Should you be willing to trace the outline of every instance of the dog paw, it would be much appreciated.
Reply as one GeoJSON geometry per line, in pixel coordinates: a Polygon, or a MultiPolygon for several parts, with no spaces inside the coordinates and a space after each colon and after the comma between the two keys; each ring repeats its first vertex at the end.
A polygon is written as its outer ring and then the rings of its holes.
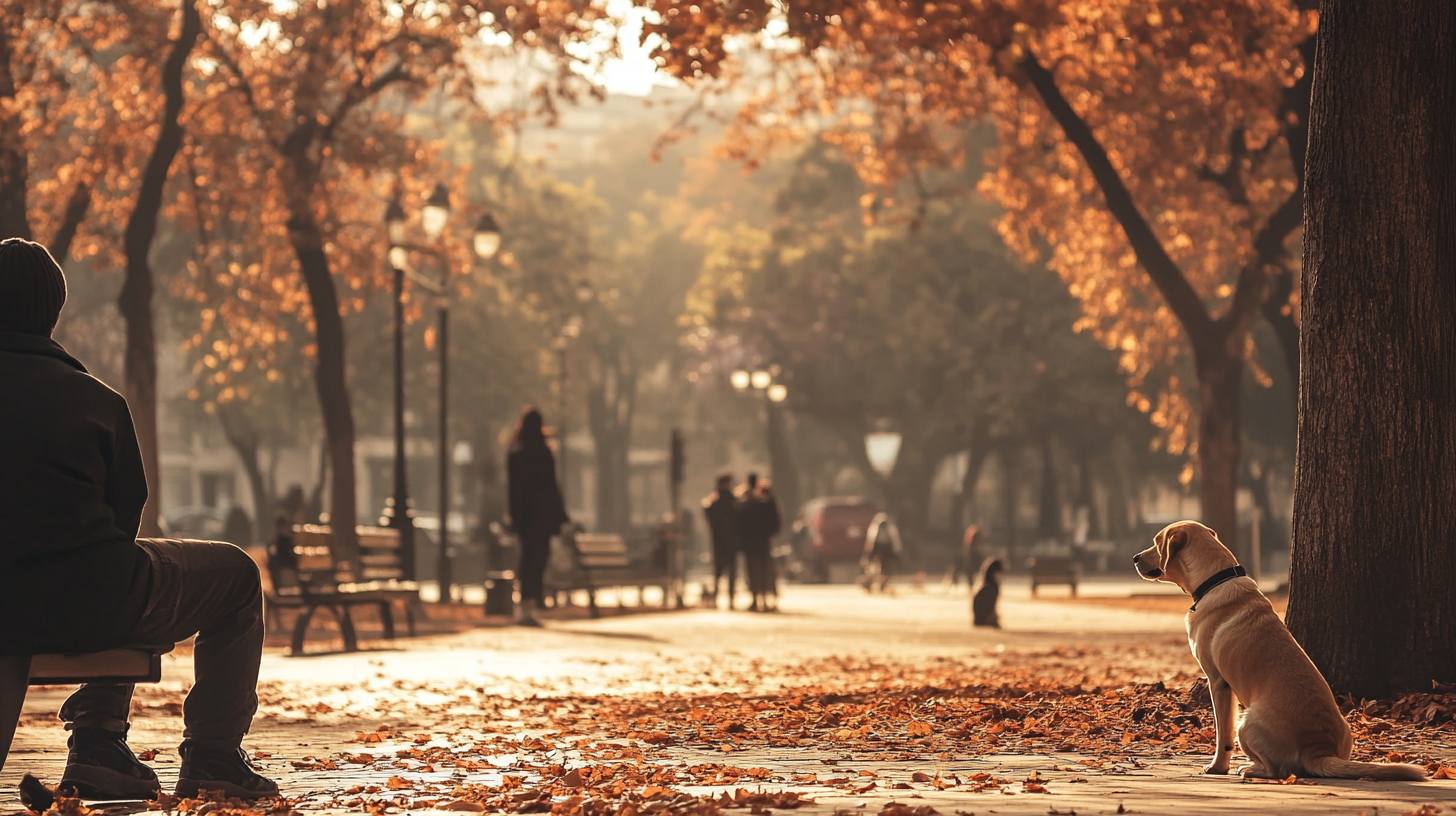
{"type": "Polygon", "coordinates": [[[1214,763],[1206,766],[1203,772],[1206,775],[1227,775],[1230,766],[1226,763],[1214,763]]]}

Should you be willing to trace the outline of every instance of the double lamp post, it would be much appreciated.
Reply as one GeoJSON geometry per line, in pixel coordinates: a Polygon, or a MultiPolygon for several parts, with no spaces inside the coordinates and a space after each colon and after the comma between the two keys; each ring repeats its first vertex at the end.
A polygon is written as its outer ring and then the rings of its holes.
{"type": "MultiPolygon", "coordinates": [[[[448,350],[450,264],[438,245],[447,225],[450,212],[449,192],[443,184],[437,184],[421,211],[421,225],[432,246],[415,248],[407,243],[406,214],[397,195],[388,205],[385,215],[389,243],[388,260],[393,272],[394,430],[393,494],[384,511],[387,525],[400,532],[400,545],[406,580],[414,580],[416,560],[414,526],[409,502],[405,434],[404,352],[404,284],[406,276],[435,296],[437,311],[436,342],[439,354],[438,433],[437,445],[439,502],[437,567],[440,603],[448,602],[451,597],[452,574],[449,544],[450,483],[451,449],[449,443],[448,406],[449,383],[448,350]],[[418,249],[438,257],[440,270],[438,281],[433,281],[410,270],[409,250],[418,249]]],[[[481,261],[493,258],[501,245],[501,230],[489,210],[475,224],[472,250],[481,261]]]]}

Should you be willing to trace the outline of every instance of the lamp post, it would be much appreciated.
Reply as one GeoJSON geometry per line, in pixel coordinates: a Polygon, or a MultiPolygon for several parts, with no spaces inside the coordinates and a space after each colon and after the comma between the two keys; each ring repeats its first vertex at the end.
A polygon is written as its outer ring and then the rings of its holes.
{"type": "Polygon", "coordinates": [[[558,354],[558,419],[557,426],[559,430],[559,488],[565,506],[567,501],[568,475],[568,436],[567,391],[568,351],[571,341],[581,334],[583,323],[582,310],[595,299],[595,291],[589,281],[583,279],[576,283],[573,294],[579,310],[568,318],[551,344],[558,354]]]}
{"type": "Polygon", "coordinates": [[[798,513],[797,476],[785,438],[783,423],[783,405],[789,397],[789,390],[786,384],[774,381],[776,366],[771,368],[739,369],[730,373],[729,380],[733,388],[741,394],[752,393],[765,399],[766,439],[770,461],[770,474],[777,486],[779,495],[784,501],[790,513],[798,513]]]}
{"type": "Polygon", "coordinates": [[[389,243],[388,259],[393,275],[393,327],[394,403],[393,407],[394,441],[393,494],[384,511],[388,526],[399,532],[403,580],[414,580],[416,575],[413,515],[409,507],[404,414],[404,333],[403,294],[405,270],[408,260],[405,246],[405,215],[397,194],[386,208],[385,219],[389,243]]]}
{"type": "MultiPolygon", "coordinates": [[[[396,197],[386,212],[390,238],[390,260],[395,276],[395,492],[394,511],[390,516],[391,526],[401,530],[402,551],[406,559],[408,578],[414,578],[414,530],[406,497],[407,468],[405,454],[403,413],[403,285],[408,263],[408,252],[405,243],[405,214],[396,197]]],[[[439,496],[437,567],[440,603],[451,600],[452,564],[449,547],[450,482],[451,450],[449,443],[449,336],[449,257],[434,247],[441,260],[439,279],[435,283],[417,277],[415,281],[434,293],[437,307],[437,340],[439,356],[439,423],[437,444],[439,496]]],[[[421,211],[421,224],[430,240],[436,244],[445,231],[450,211],[449,192],[443,184],[437,184],[421,211]]],[[[471,244],[476,255],[483,260],[491,259],[500,248],[501,234],[493,215],[487,211],[477,223],[471,244]]]]}

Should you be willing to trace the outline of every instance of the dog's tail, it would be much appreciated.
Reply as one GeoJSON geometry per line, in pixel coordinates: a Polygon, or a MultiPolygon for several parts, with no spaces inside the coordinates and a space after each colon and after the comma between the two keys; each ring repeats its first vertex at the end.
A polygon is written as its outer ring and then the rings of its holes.
{"type": "Polygon", "coordinates": [[[1421,781],[1427,778],[1426,770],[1422,766],[1411,764],[1394,764],[1351,761],[1332,756],[1305,759],[1304,765],[1311,776],[1330,778],[1357,779],[1365,778],[1383,781],[1403,780],[1408,781],[1421,781]]]}

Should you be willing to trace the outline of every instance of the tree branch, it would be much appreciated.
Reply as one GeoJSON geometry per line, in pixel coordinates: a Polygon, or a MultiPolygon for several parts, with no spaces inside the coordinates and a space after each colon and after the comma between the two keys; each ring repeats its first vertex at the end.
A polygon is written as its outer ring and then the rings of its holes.
{"type": "Polygon", "coordinates": [[[1190,336],[1196,348],[1208,342],[1214,324],[1207,308],[1182,271],[1168,254],[1133,200],[1130,193],[1091,129],[1060,92],[1053,75],[1029,52],[1018,64],[1069,140],[1079,150],[1103,193],[1109,210],[1118,221],[1129,241],[1139,262],[1190,336]]]}

